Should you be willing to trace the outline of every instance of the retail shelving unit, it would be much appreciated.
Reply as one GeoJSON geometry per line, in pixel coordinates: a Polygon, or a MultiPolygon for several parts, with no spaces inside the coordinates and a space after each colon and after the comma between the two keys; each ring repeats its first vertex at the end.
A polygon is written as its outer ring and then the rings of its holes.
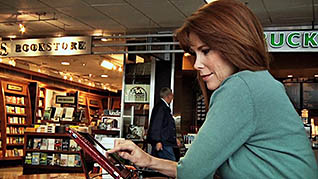
{"type": "Polygon", "coordinates": [[[38,92],[36,99],[37,104],[36,107],[36,120],[41,120],[41,117],[42,119],[45,111],[45,99],[46,89],[42,87],[39,87],[38,92]]]}
{"type": "Polygon", "coordinates": [[[30,132],[26,132],[25,135],[24,155],[25,157],[23,163],[23,174],[46,173],[81,173],[85,171],[85,169],[82,164],[82,154],[80,151],[80,147],[73,141],[70,138],[67,134],[61,133],[44,133],[30,132]]]}
{"type": "Polygon", "coordinates": [[[94,97],[92,96],[88,96],[87,99],[87,105],[90,122],[91,123],[93,122],[97,122],[98,119],[100,119],[102,112],[103,114],[102,99],[100,98],[94,97]]]}
{"type": "Polygon", "coordinates": [[[30,99],[28,87],[28,83],[17,82],[1,79],[1,90],[0,101],[1,105],[0,109],[1,127],[1,131],[2,145],[1,147],[2,151],[1,160],[21,160],[23,156],[24,134],[25,127],[31,124],[31,114],[30,99]]]}

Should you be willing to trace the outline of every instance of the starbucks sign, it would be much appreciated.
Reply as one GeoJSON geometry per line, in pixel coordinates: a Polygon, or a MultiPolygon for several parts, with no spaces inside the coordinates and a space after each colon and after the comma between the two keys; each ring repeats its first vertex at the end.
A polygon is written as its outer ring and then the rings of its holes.
{"type": "Polygon", "coordinates": [[[318,31],[266,31],[264,33],[269,52],[318,52],[318,31]]]}

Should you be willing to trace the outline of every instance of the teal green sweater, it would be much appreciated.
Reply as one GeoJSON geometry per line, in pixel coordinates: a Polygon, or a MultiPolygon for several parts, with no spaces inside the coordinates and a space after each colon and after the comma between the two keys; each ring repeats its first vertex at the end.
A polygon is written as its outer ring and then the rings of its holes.
{"type": "Polygon", "coordinates": [[[307,137],[301,120],[287,96],[283,85],[272,77],[268,71],[261,71],[255,72],[247,71],[243,71],[235,74],[224,80],[220,87],[213,93],[210,104],[210,108],[205,122],[200,129],[196,138],[184,157],[180,160],[177,169],[177,177],[181,179],[196,179],[211,178],[218,168],[217,174],[226,179],[291,179],[318,179],[318,170],[314,155],[307,137]]]}

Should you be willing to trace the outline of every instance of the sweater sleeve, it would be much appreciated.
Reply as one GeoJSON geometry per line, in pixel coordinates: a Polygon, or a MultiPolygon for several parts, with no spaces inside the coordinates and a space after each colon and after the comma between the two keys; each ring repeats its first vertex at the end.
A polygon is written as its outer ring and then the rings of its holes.
{"type": "Polygon", "coordinates": [[[247,85],[240,77],[235,76],[227,79],[213,94],[211,98],[210,108],[206,120],[200,129],[198,134],[184,157],[179,162],[177,169],[177,178],[183,179],[204,178],[210,178],[221,165],[237,150],[242,146],[255,131],[254,108],[251,94],[247,85]]]}

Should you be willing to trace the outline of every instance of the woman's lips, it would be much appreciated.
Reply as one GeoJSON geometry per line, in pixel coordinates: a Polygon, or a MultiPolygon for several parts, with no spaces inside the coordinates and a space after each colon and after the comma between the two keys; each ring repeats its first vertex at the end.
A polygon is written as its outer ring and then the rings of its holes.
{"type": "Polygon", "coordinates": [[[212,75],[214,74],[212,73],[205,75],[201,75],[202,79],[205,81],[212,75]]]}

